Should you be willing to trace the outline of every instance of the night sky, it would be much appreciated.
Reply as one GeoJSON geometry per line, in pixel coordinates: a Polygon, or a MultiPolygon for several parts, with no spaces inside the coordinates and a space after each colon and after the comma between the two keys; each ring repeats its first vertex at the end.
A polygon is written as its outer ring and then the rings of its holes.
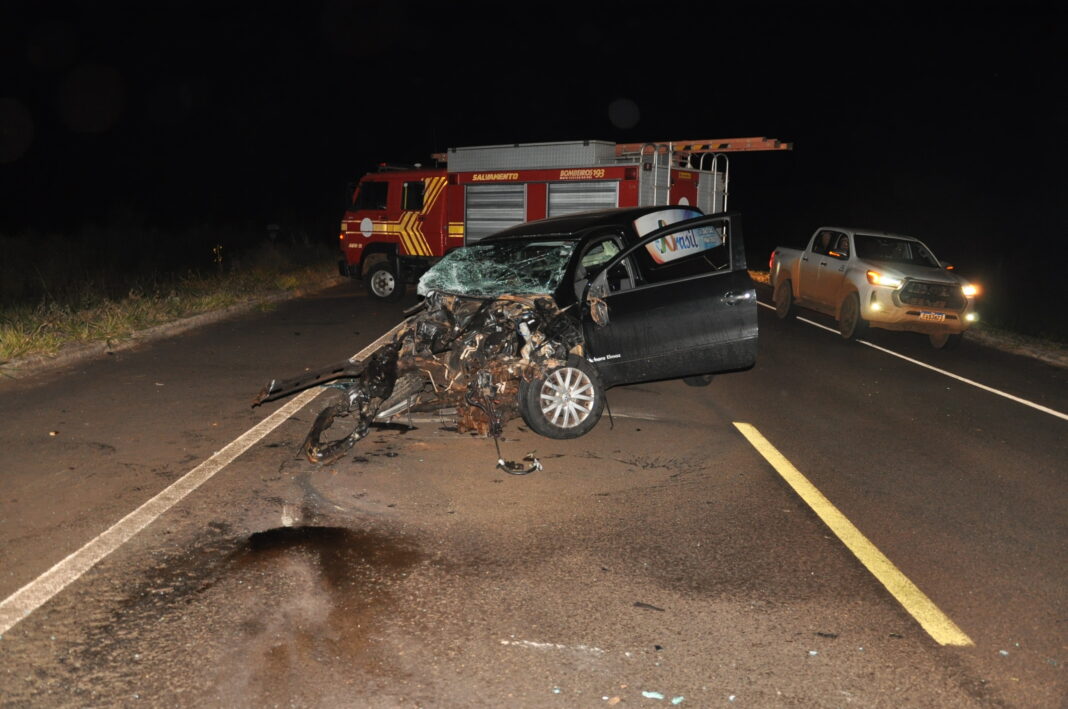
{"type": "Polygon", "coordinates": [[[1066,33],[1052,3],[670,3],[433,3],[332,0],[294,3],[86,2],[5,2],[0,13],[0,181],[4,196],[0,233],[66,230],[125,221],[159,227],[237,224],[257,230],[275,222],[334,240],[347,185],[382,161],[430,163],[429,153],[467,145],[585,139],[628,141],[767,136],[794,143],[794,152],[733,156],[731,206],[743,212],[751,256],[763,260],[777,243],[798,244],[820,224],[845,224],[910,233],[927,241],[937,254],[1005,287],[1022,273],[1053,276],[1049,248],[1065,239],[1066,33]]]}

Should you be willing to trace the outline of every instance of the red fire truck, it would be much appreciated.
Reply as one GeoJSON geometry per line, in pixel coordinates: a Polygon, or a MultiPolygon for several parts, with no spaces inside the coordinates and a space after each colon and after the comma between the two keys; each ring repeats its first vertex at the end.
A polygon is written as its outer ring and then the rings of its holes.
{"type": "Polygon", "coordinates": [[[591,140],[450,148],[446,153],[433,155],[438,168],[385,166],[360,178],[340,228],[341,274],[364,280],[371,295],[384,300],[397,300],[404,294],[405,284],[414,281],[444,253],[521,222],[603,208],[671,204],[696,205],[707,214],[727,210],[729,174],[728,152],[791,150],[791,144],[761,137],[751,138],[616,144],[591,140]]]}

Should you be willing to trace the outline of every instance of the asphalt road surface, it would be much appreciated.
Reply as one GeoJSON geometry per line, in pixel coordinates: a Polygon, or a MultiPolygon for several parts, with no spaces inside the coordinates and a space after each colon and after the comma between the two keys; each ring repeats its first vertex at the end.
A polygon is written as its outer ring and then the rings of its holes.
{"type": "Polygon", "coordinates": [[[447,418],[422,415],[406,426],[379,428],[334,465],[313,466],[296,449],[326,397],[317,391],[254,409],[248,404],[266,380],[353,356],[399,320],[414,295],[393,306],[375,303],[348,284],[46,375],[0,384],[0,697],[1,706],[594,707],[1062,707],[1068,694],[1068,557],[1065,503],[1068,498],[1068,370],[966,343],[954,352],[935,352],[920,336],[872,331],[867,344],[843,341],[820,316],[784,322],[762,307],[759,364],[751,371],[717,377],[705,388],[672,381],[612,389],[610,411],[588,436],[568,442],[541,438],[511,421],[501,446],[508,459],[535,451],[545,470],[518,477],[497,470],[493,441],[454,432],[447,418]]]}

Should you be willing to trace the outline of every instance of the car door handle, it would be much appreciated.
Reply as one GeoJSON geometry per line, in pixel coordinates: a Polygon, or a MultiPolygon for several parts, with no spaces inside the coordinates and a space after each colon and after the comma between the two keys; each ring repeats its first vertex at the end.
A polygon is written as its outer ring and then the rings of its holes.
{"type": "Polygon", "coordinates": [[[825,261],[821,261],[820,264],[822,266],[826,266],[827,264],[827,262],[825,261]]]}
{"type": "Polygon", "coordinates": [[[729,291],[724,294],[722,299],[725,304],[732,306],[740,302],[747,301],[751,298],[749,292],[736,293],[732,291],[729,291]]]}

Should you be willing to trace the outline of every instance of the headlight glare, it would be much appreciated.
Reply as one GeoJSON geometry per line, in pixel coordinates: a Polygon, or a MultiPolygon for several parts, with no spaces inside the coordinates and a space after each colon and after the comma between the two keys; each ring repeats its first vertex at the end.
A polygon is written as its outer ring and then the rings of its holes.
{"type": "Polygon", "coordinates": [[[902,283],[901,279],[888,276],[873,270],[867,270],[867,280],[873,285],[882,286],[892,288],[896,288],[900,287],[902,283]]]}
{"type": "Polygon", "coordinates": [[[979,286],[972,284],[966,284],[962,286],[962,291],[965,296],[970,298],[978,296],[980,292],[979,286]]]}

